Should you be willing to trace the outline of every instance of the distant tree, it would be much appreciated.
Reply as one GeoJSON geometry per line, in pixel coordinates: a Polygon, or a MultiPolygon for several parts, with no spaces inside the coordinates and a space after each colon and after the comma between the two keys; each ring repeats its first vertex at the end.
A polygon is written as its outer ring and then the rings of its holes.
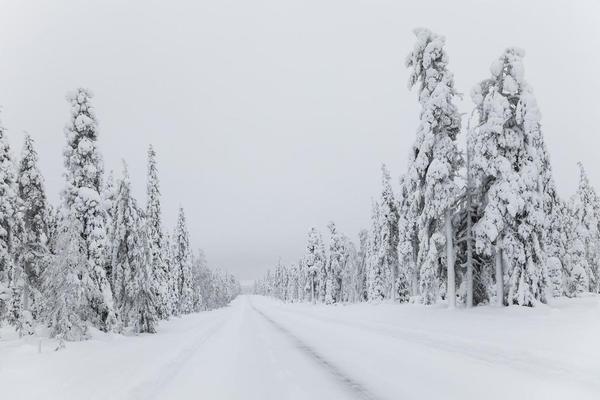
{"type": "Polygon", "coordinates": [[[192,263],[189,236],[184,210],[180,206],[177,223],[173,237],[173,267],[176,271],[176,275],[178,278],[177,283],[178,303],[177,305],[178,313],[187,314],[193,311],[192,263]]]}

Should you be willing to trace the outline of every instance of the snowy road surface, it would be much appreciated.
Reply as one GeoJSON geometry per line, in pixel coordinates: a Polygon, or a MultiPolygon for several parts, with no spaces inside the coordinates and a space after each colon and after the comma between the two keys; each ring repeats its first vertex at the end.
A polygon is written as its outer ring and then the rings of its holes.
{"type": "Polygon", "coordinates": [[[409,305],[367,304],[340,306],[286,305],[270,299],[254,296],[240,296],[228,308],[174,319],[162,324],[159,334],[134,337],[96,333],[91,341],[69,344],[63,351],[52,351],[55,343],[47,339],[42,342],[42,354],[38,353],[38,339],[0,341],[0,397],[10,399],[204,399],[464,399],[475,398],[498,399],[600,399],[600,302],[598,297],[579,299],[536,310],[519,308],[497,309],[489,307],[467,311],[409,305]]]}

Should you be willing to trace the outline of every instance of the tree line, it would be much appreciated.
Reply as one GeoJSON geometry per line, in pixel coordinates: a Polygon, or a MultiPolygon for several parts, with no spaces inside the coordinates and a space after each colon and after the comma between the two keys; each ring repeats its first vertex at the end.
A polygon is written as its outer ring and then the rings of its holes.
{"type": "Polygon", "coordinates": [[[384,300],[411,301],[427,304],[446,302],[449,307],[487,304],[533,306],[558,296],[572,297],[585,292],[599,293],[600,289],[600,201],[581,164],[579,186],[570,199],[559,198],[552,175],[552,169],[540,122],[540,114],[532,88],[525,80],[523,62],[524,50],[509,47],[491,65],[490,76],[476,84],[470,93],[475,106],[464,125],[456,103],[458,97],[445,48],[445,38],[426,29],[415,29],[416,42],[406,61],[410,73],[409,88],[416,88],[421,109],[415,142],[410,151],[408,170],[400,177],[400,190],[394,194],[389,173],[384,165],[382,175],[382,192],[372,207],[370,229],[361,231],[359,249],[331,223],[328,227],[329,243],[327,252],[319,231],[311,228],[305,253],[295,265],[278,266],[255,284],[256,293],[274,296],[286,301],[307,301],[328,303],[384,300]],[[461,149],[457,140],[461,134],[466,135],[466,147],[461,149]]]}
{"type": "Polygon", "coordinates": [[[49,327],[51,336],[64,340],[80,340],[86,337],[89,327],[107,331],[156,332],[158,321],[170,317],[224,306],[240,292],[240,286],[235,277],[227,273],[208,269],[203,253],[192,251],[184,210],[179,207],[177,223],[172,235],[163,231],[160,190],[156,154],[151,145],[148,150],[147,197],[145,206],[140,205],[132,195],[130,179],[124,161],[122,176],[115,181],[112,172],[105,178],[102,158],[97,146],[98,132],[95,110],[91,102],[92,94],[89,90],[81,88],[66,96],[70,106],[70,119],[65,129],[67,143],[64,150],[65,184],[60,205],[52,206],[47,199],[34,140],[26,133],[21,159],[16,164],[12,157],[4,128],[0,125],[0,323],[7,322],[15,327],[21,335],[32,334],[38,325],[49,327]]]}

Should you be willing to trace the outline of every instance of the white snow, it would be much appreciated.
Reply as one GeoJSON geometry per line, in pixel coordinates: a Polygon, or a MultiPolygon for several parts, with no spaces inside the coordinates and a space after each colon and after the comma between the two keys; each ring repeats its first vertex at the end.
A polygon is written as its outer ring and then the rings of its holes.
{"type": "Polygon", "coordinates": [[[443,306],[372,304],[335,305],[287,304],[261,296],[240,296],[229,307],[161,322],[158,334],[131,337],[94,332],[89,341],[69,343],[65,349],[55,352],[56,341],[45,338],[41,339],[42,352],[38,353],[39,337],[18,339],[6,328],[0,330],[0,385],[3,399],[163,399],[341,399],[362,398],[385,399],[462,399],[475,398],[498,399],[600,399],[600,296],[556,300],[551,306],[498,308],[490,307],[451,311],[443,306]]]}

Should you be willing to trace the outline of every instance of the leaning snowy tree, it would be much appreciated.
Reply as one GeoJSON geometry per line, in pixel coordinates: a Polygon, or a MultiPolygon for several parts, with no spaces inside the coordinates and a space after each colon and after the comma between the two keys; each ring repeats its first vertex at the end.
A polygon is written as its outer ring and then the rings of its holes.
{"type": "Polygon", "coordinates": [[[160,197],[160,191],[156,158],[156,154],[152,146],[149,146],[148,153],[147,192],[146,217],[147,234],[151,251],[151,270],[155,277],[156,284],[156,291],[155,296],[159,300],[158,307],[159,317],[164,319],[168,317],[169,313],[169,292],[168,288],[169,284],[168,267],[163,258],[163,242],[162,219],[160,197]]]}
{"type": "Polygon", "coordinates": [[[454,85],[453,74],[447,69],[448,57],[444,49],[445,38],[426,29],[415,29],[417,43],[405,62],[411,70],[409,81],[410,88],[418,84],[419,101],[422,107],[416,141],[412,148],[409,169],[404,182],[410,196],[408,202],[413,209],[411,213],[417,216],[416,225],[418,241],[417,264],[419,271],[419,282],[421,299],[426,305],[435,302],[438,296],[440,260],[445,258],[448,281],[446,288],[449,307],[454,307],[456,298],[455,291],[454,248],[453,241],[454,229],[452,223],[454,206],[459,192],[455,181],[457,173],[462,164],[462,156],[456,145],[456,139],[461,127],[461,117],[454,102],[457,94],[454,85]],[[444,257],[443,250],[445,245],[446,251],[444,257]]]}
{"type": "Polygon", "coordinates": [[[34,142],[30,135],[26,134],[17,176],[18,193],[18,221],[16,225],[17,249],[16,259],[23,274],[23,298],[22,303],[24,319],[29,325],[29,332],[32,333],[32,319],[40,305],[41,276],[44,266],[47,262],[48,252],[47,246],[48,236],[48,208],[43,179],[38,166],[38,155],[34,147],[34,142]]]}
{"type": "Polygon", "coordinates": [[[178,279],[176,288],[177,292],[178,302],[177,306],[178,314],[185,314],[193,312],[193,287],[192,264],[192,258],[189,235],[184,210],[180,206],[179,210],[177,223],[173,237],[173,268],[175,268],[178,279]]]}
{"type": "Polygon", "coordinates": [[[496,296],[498,304],[515,304],[529,306],[546,301],[547,276],[543,243],[543,231],[547,220],[543,207],[543,186],[540,177],[542,167],[539,143],[539,113],[531,88],[524,80],[522,59],[524,51],[510,47],[491,67],[492,77],[478,84],[472,93],[480,123],[474,130],[470,143],[471,167],[476,186],[480,188],[481,216],[473,228],[477,251],[488,255],[495,254],[496,296]],[[508,285],[508,290],[503,289],[506,281],[508,285]]]}
{"type": "Polygon", "coordinates": [[[65,174],[67,183],[63,195],[67,212],[80,221],[81,234],[85,244],[86,267],[89,271],[89,279],[84,282],[85,295],[91,307],[92,312],[87,317],[91,322],[104,331],[110,330],[115,323],[111,289],[105,272],[105,251],[106,235],[104,210],[100,192],[102,185],[103,166],[101,157],[96,144],[98,137],[96,116],[95,111],[91,103],[92,93],[86,89],[80,88],[68,95],[67,99],[71,106],[71,119],[65,129],[67,144],[64,153],[66,171],[65,174]]]}

